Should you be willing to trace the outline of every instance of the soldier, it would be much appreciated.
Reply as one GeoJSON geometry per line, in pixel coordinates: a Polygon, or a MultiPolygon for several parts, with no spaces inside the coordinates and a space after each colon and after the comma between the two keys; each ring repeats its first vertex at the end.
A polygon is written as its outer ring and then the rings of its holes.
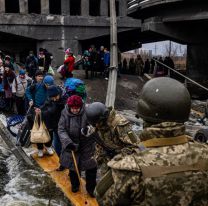
{"type": "Polygon", "coordinates": [[[99,102],[94,102],[86,107],[86,113],[88,121],[91,125],[95,126],[95,130],[91,129],[88,130],[88,138],[92,132],[91,137],[95,138],[95,140],[98,144],[97,143],[96,153],[95,157],[100,168],[102,174],[106,173],[108,169],[107,162],[111,159],[117,154],[122,153],[127,153],[131,152],[131,149],[137,147],[139,143],[137,136],[133,132],[129,121],[121,115],[117,113],[114,109],[108,108],[103,104],[99,102]],[[125,148],[128,146],[128,149],[125,148]]]}
{"type": "MultiPolygon", "coordinates": [[[[112,160],[107,163],[110,169],[97,185],[96,190],[96,197],[101,206],[104,205],[113,206],[117,205],[166,206],[177,206],[181,205],[186,206],[208,206],[208,192],[207,188],[208,182],[208,145],[196,142],[189,137],[185,135],[185,127],[184,122],[188,120],[191,105],[190,96],[187,89],[182,84],[175,80],[165,77],[151,79],[144,86],[139,99],[137,112],[139,116],[143,118],[144,122],[144,129],[140,136],[141,142],[138,148],[134,149],[131,154],[125,155],[121,153],[115,156],[112,160]]],[[[129,148],[128,143],[125,148],[129,148]]]]}

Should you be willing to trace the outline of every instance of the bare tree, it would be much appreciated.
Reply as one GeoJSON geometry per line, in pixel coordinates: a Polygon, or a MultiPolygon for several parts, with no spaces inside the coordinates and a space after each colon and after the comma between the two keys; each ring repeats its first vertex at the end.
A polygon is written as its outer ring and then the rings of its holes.
{"type": "Polygon", "coordinates": [[[170,41],[169,40],[169,44],[165,44],[164,52],[163,55],[166,56],[174,57],[177,56],[178,52],[179,54],[180,49],[180,45],[176,44],[174,44],[170,41]]]}

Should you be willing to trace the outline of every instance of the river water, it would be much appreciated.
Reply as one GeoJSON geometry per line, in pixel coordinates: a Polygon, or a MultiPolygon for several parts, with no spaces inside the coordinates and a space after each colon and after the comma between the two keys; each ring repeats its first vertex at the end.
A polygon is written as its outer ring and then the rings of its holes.
{"type": "MultiPolygon", "coordinates": [[[[68,201],[60,190],[56,186],[52,181],[51,178],[38,167],[29,167],[20,162],[7,150],[5,145],[2,139],[0,137],[0,206],[66,206],[70,205],[68,201]]],[[[196,127],[195,126],[197,117],[192,114],[190,121],[185,124],[188,126],[188,132],[190,135],[194,135],[196,131],[196,127]]],[[[133,129],[138,132],[142,130],[141,126],[133,125],[133,129]]],[[[0,115],[0,120],[5,122],[5,116],[0,115]]],[[[200,102],[197,102],[196,106],[200,105],[200,102]]],[[[32,152],[28,150],[27,153],[32,152]]]]}
{"type": "MultiPolygon", "coordinates": [[[[18,161],[13,154],[8,151],[6,145],[0,137],[0,205],[3,206],[66,206],[70,205],[68,201],[64,196],[62,192],[58,189],[49,176],[41,170],[38,166],[34,167],[29,167],[18,161]]],[[[1,115],[0,117],[1,121],[5,117],[1,115]]],[[[31,152],[30,150],[26,152],[31,152]]]]}

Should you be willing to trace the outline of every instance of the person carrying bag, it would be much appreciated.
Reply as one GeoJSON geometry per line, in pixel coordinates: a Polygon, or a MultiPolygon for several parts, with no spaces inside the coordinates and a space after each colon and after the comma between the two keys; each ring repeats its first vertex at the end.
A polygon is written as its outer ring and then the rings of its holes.
{"type": "Polygon", "coordinates": [[[50,136],[48,131],[46,127],[44,122],[42,120],[41,114],[37,114],[36,113],[35,118],[32,130],[31,131],[31,143],[46,143],[50,141],[50,136]],[[38,122],[38,117],[40,120],[40,122],[38,122]]]}
{"type": "Polygon", "coordinates": [[[31,136],[30,140],[32,144],[33,143],[37,144],[38,150],[38,157],[43,157],[43,143],[45,146],[46,150],[49,155],[53,155],[54,153],[52,148],[51,147],[52,141],[49,133],[46,127],[44,122],[42,120],[41,113],[36,112],[36,113],[33,126],[31,132],[31,136]]]}

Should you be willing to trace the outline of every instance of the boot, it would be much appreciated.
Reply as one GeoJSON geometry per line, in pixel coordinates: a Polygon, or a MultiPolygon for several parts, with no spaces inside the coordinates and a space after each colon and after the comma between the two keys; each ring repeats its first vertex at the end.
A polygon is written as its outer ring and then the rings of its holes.
{"type": "Polygon", "coordinates": [[[78,176],[75,171],[70,170],[69,175],[71,183],[72,188],[72,192],[75,193],[79,191],[79,187],[80,185],[79,181],[78,176]]]}
{"type": "Polygon", "coordinates": [[[46,147],[46,150],[49,155],[53,155],[54,153],[53,149],[51,148],[53,147],[46,147]]]}
{"type": "Polygon", "coordinates": [[[85,175],[86,173],[86,189],[88,193],[91,197],[95,197],[94,195],[94,191],[96,184],[96,178],[97,172],[97,168],[92,168],[94,169],[86,170],[85,175]]]}
{"type": "Polygon", "coordinates": [[[56,171],[64,171],[66,168],[64,166],[60,165],[59,168],[56,169],[56,171]]]}
{"type": "Polygon", "coordinates": [[[95,198],[94,191],[87,191],[90,197],[95,198]]]}
{"type": "Polygon", "coordinates": [[[38,157],[41,158],[42,158],[44,154],[43,155],[43,150],[39,149],[38,150],[38,157]]]}
{"type": "Polygon", "coordinates": [[[79,186],[76,186],[72,185],[72,191],[73,193],[77,193],[79,190],[79,186]]]}

